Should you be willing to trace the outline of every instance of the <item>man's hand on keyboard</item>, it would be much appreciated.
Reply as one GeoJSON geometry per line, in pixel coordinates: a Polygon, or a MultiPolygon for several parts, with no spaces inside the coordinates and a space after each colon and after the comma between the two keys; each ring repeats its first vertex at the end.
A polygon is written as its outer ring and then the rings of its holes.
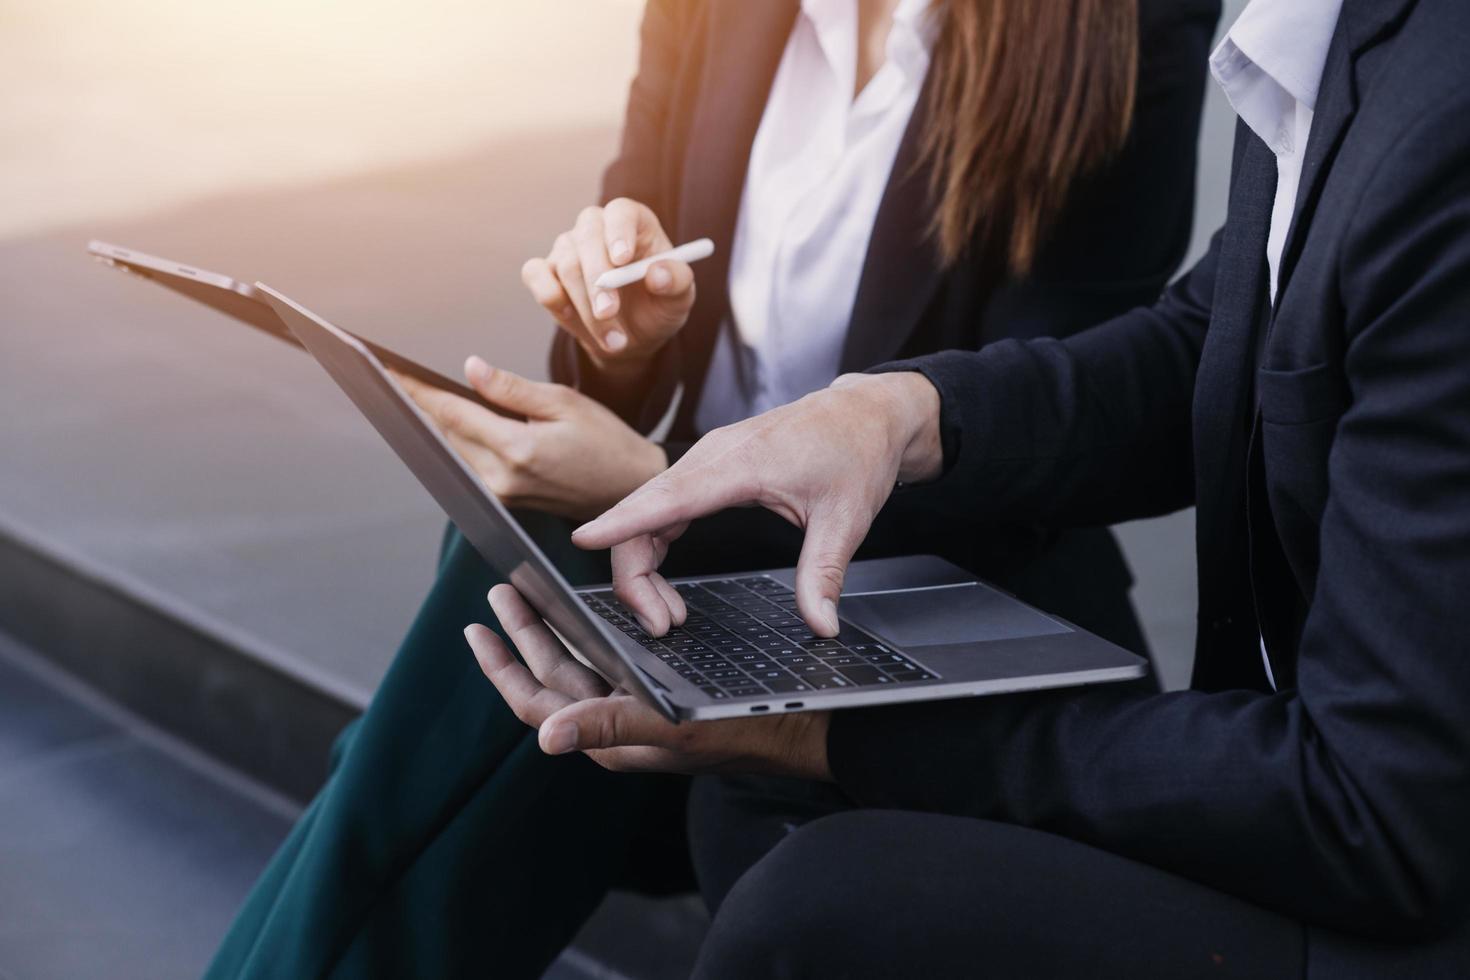
{"type": "Polygon", "coordinates": [[[835,636],[839,629],[836,605],[848,564],[898,479],[911,482],[933,479],[941,470],[938,392],[918,373],[844,376],[827,389],[756,417],[709,433],[675,464],[600,517],[578,529],[572,538],[580,548],[611,548],[615,592],[657,637],[684,617],[683,604],[657,571],[669,545],[695,518],[734,506],[756,504],[776,512],[806,532],[796,576],[797,604],[807,625],[819,636],[835,636]]]}
{"type": "Polygon", "coordinates": [[[582,751],[604,768],[616,771],[705,772],[756,772],[830,781],[825,739],[830,716],[821,711],[674,725],[632,696],[612,689],[596,674],[577,662],[513,587],[500,584],[489,595],[491,607],[526,664],[516,658],[496,633],[481,625],[471,625],[464,633],[481,667],[519,719],[538,730],[541,750],[554,755],[582,751]]]}

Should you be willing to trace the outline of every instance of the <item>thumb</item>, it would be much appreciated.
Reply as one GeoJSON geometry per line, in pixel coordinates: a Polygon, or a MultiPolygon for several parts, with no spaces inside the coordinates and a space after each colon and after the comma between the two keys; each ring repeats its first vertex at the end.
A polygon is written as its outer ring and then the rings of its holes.
{"type": "Polygon", "coordinates": [[[583,751],[634,745],[657,745],[669,740],[675,730],[673,725],[634,699],[625,695],[583,699],[559,709],[541,723],[538,733],[540,745],[548,754],[561,754],[572,751],[583,751]]]}
{"type": "Polygon", "coordinates": [[[644,288],[658,304],[680,308],[687,307],[691,301],[690,294],[695,281],[692,267],[686,262],[663,260],[651,266],[644,280],[644,288]]]}
{"type": "Polygon", "coordinates": [[[832,637],[839,633],[837,606],[848,565],[866,533],[866,527],[840,511],[825,510],[814,512],[807,525],[803,544],[798,561],[795,580],[797,604],[807,625],[818,635],[832,637]]]}
{"type": "Polygon", "coordinates": [[[557,416],[564,405],[564,390],[560,386],[532,381],[509,371],[493,367],[478,356],[470,356],[465,363],[464,370],[467,381],[483,397],[491,403],[533,418],[548,418],[557,416]]]}

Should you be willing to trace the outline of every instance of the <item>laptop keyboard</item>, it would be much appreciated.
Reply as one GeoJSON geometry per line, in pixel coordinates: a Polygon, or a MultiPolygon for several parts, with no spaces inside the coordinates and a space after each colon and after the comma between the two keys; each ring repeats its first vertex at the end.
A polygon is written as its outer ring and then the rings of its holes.
{"type": "Polygon", "coordinates": [[[642,629],[630,611],[610,590],[580,594],[588,606],[715,700],[788,693],[869,687],[937,680],[937,674],[849,624],[842,622],[838,638],[815,637],[800,618],[792,589],[766,575],[675,585],[689,609],[685,624],[656,639],[642,629]]]}

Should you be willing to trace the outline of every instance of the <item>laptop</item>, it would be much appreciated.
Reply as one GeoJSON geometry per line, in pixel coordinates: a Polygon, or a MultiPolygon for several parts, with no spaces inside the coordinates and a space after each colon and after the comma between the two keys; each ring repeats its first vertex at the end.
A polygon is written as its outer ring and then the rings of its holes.
{"type": "Polygon", "coordinates": [[[815,637],[795,609],[794,568],[756,570],[745,574],[670,579],[689,607],[685,624],[656,639],[645,632],[607,585],[573,588],[393,378],[387,367],[453,390],[463,387],[345,330],[263,283],[247,286],[224,276],[128,250],[99,257],[141,271],[174,289],[303,348],[313,356],[434,498],[473,547],[538,611],[575,657],[673,722],[951,698],[1131,680],[1146,675],[1147,661],[1063,620],[1033,608],[940,558],[923,556],[857,561],[850,566],[839,608],[840,631],[836,639],[815,637]]]}

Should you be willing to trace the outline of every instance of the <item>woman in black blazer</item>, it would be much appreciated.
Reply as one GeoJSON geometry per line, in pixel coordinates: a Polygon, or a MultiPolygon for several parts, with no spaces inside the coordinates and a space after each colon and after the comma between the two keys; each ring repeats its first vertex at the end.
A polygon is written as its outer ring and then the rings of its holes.
{"type": "MultiPolygon", "coordinates": [[[[612,885],[666,892],[691,887],[681,818],[687,785],[677,777],[610,775],[578,755],[551,758],[486,685],[459,632],[482,615],[494,574],[452,530],[445,543],[440,576],[366,715],[340,740],[330,778],[251,894],[212,965],[210,976],[540,974],[612,885]]],[[[487,421],[439,392],[414,392],[573,581],[607,580],[605,558],[580,554],[568,544],[566,520],[591,516],[657,471],[700,435],[702,396],[722,334],[731,335],[731,260],[753,145],[802,7],[796,0],[650,0],[619,155],[605,173],[601,198],[641,204],[648,231],[638,249],[711,236],[716,256],[696,267],[670,268],[668,291],[629,286],[615,311],[593,310],[592,264],[566,261],[576,235],[561,238],[548,259],[527,264],[527,284],[561,324],[552,350],[552,386],[475,366],[467,374],[482,392],[533,417],[520,430],[487,421]],[[608,346],[614,325],[639,328],[637,303],[653,304],[665,320],[637,372],[619,375],[617,355],[648,340],[635,335],[608,346]],[[672,423],[657,446],[645,438],[678,396],[672,423]]],[[[841,373],[939,349],[975,348],[1001,338],[1064,335],[1156,298],[1184,255],[1192,217],[1197,131],[1207,48],[1218,14],[1218,0],[1137,0],[1078,0],[1039,7],[1013,0],[1030,17],[1100,15],[1129,25],[1131,126],[1097,166],[1080,165],[1043,221],[1002,220],[1009,201],[995,198],[968,224],[942,221],[943,181],[963,112],[997,112],[926,74],[877,204],[837,365],[841,373]]],[[[1126,598],[1131,578],[1109,532],[997,526],[984,523],[937,526],[925,518],[922,492],[894,498],[858,555],[937,553],[999,583],[1033,603],[1136,650],[1144,643],[1126,598]]],[[[670,561],[691,573],[793,565],[801,534],[763,511],[748,510],[704,521],[683,537],[670,561]]],[[[1064,116],[1043,125],[1039,108],[1025,140],[1066,147],[1064,116]]],[[[959,0],[936,0],[943,17],[976,16],[959,0]]],[[[1058,77],[1089,78],[1062,65],[1058,77]]],[[[953,38],[940,35],[935,58],[953,38]]]]}

